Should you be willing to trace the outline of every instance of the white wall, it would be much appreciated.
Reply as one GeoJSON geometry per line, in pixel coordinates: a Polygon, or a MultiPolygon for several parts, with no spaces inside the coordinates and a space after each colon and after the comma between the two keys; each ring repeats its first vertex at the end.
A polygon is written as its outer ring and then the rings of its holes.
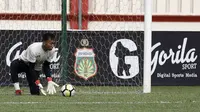
{"type": "MultiPolygon", "coordinates": [[[[90,5],[89,11],[90,13],[101,14],[143,14],[144,10],[143,9],[144,4],[144,0],[89,0],[89,7],[90,5]]],[[[199,3],[200,5],[200,0],[152,0],[153,2],[152,6],[153,8],[153,14],[160,15],[200,15],[200,10],[199,3]]]]}
{"type": "MultiPolygon", "coordinates": [[[[0,12],[3,13],[41,13],[60,14],[61,12],[61,0],[0,0],[0,12]]],[[[143,12],[144,0],[88,0],[89,2],[89,13],[98,14],[142,14],[143,12]]],[[[153,9],[153,13],[159,15],[159,14],[163,15],[167,14],[174,15],[200,15],[200,10],[199,3],[200,5],[200,0],[153,0],[153,5],[152,3],[153,9]]],[[[69,4],[70,0],[67,0],[67,11],[69,14],[69,4]]]]}
{"type": "MultiPolygon", "coordinates": [[[[0,12],[3,13],[36,13],[53,14],[60,14],[61,12],[61,0],[0,0],[0,12]]],[[[71,0],[66,0],[67,2],[67,13],[69,13],[69,1],[71,0]]]]}

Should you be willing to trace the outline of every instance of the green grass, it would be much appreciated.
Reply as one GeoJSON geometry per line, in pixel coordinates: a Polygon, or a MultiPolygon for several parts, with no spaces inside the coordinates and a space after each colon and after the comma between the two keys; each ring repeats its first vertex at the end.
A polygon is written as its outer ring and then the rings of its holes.
{"type": "Polygon", "coordinates": [[[150,94],[126,93],[124,93],[128,90],[132,91],[132,87],[119,87],[115,89],[115,87],[95,87],[89,86],[91,87],[76,87],[77,91],[76,95],[72,97],[62,97],[59,91],[56,95],[50,96],[31,96],[28,91],[28,88],[23,88],[25,93],[21,96],[15,96],[13,93],[13,88],[9,87],[0,87],[0,112],[200,112],[200,86],[158,86],[152,87],[152,91],[150,94]],[[98,92],[92,93],[97,90],[102,90],[107,91],[104,93],[98,92]],[[125,92],[121,93],[124,89],[125,92]]]}

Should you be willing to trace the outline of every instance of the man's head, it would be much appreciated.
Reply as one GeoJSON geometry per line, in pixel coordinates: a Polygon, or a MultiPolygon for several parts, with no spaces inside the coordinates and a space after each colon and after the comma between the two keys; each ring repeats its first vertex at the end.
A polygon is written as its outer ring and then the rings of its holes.
{"type": "Polygon", "coordinates": [[[55,35],[51,33],[45,33],[43,36],[42,40],[43,42],[43,46],[44,50],[52,50],[54,46],[55,42],[55,35]]]}

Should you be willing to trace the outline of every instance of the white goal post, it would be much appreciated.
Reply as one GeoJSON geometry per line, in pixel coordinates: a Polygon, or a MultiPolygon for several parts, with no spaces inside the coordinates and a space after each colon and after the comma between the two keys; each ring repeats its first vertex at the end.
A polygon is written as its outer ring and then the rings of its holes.
{"type": "Polygon", "coordinates": [[[152,31],[151,27],[152,21],[152,0],[144,0],[144,7],[145,11],[144,16],[144,65],[143,65],[144,67],[143,72],[144,70],[143,75],[143,93],[150,93],[151,91],[151,51],[152,35],[152,31]]]}

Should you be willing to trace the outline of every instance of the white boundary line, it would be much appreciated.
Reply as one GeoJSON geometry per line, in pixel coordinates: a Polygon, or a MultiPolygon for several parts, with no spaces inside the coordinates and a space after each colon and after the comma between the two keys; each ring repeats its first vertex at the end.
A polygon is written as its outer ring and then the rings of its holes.
{"type": "Polygon", "coordinates": [[[142,91],[128,92],[97,92],[93,91],[95,92],[79,92],[79,94],[142,94],[142,91]]]}
{"type": "MultiPolygon", "coordinates": [[[[112,104],[130,104],[128,105],[135,104],[178,104],[187,103],[184,101],[177,101],[173,102],[167,101],[154,101],[152,102],[0,102],[0,105],[12,105],[27,104],[62,104],[75,105],[79,104],[80,105],[84,104],[91,105],[95,104],[99,105],[112,104]]],[[[200,101],[191,101],[191,103],[200,103],[200,101]]]]}
{"type": "MultiPolygon", "coordinates": [[[[90,94],[103,94],[101,95],[106,94],[111,94],[109,95],[116,94],[143,94],[142,91],[128,92],[112,92],[106,91],[108,92],[104,91],[106,92],[91,91],[89,92],[79,91],[75,93],[78,94],[87,94],[85,95],[90,94]]],[[[13,94],[14,96],[14,92],[10,92],[6,93],[2,92],[1,94],[0,92],[0,95],[12,95],[13,94]]],[[[29,91],[24,92],[26,93],[22,93],[26,95],[30,94],[29,91]]],[[[59,95],[59,93],[61,91],[57,91],[59,95]]],[[[56,93],[56,95],[57,95],[57,94],[56,93]]]]}

